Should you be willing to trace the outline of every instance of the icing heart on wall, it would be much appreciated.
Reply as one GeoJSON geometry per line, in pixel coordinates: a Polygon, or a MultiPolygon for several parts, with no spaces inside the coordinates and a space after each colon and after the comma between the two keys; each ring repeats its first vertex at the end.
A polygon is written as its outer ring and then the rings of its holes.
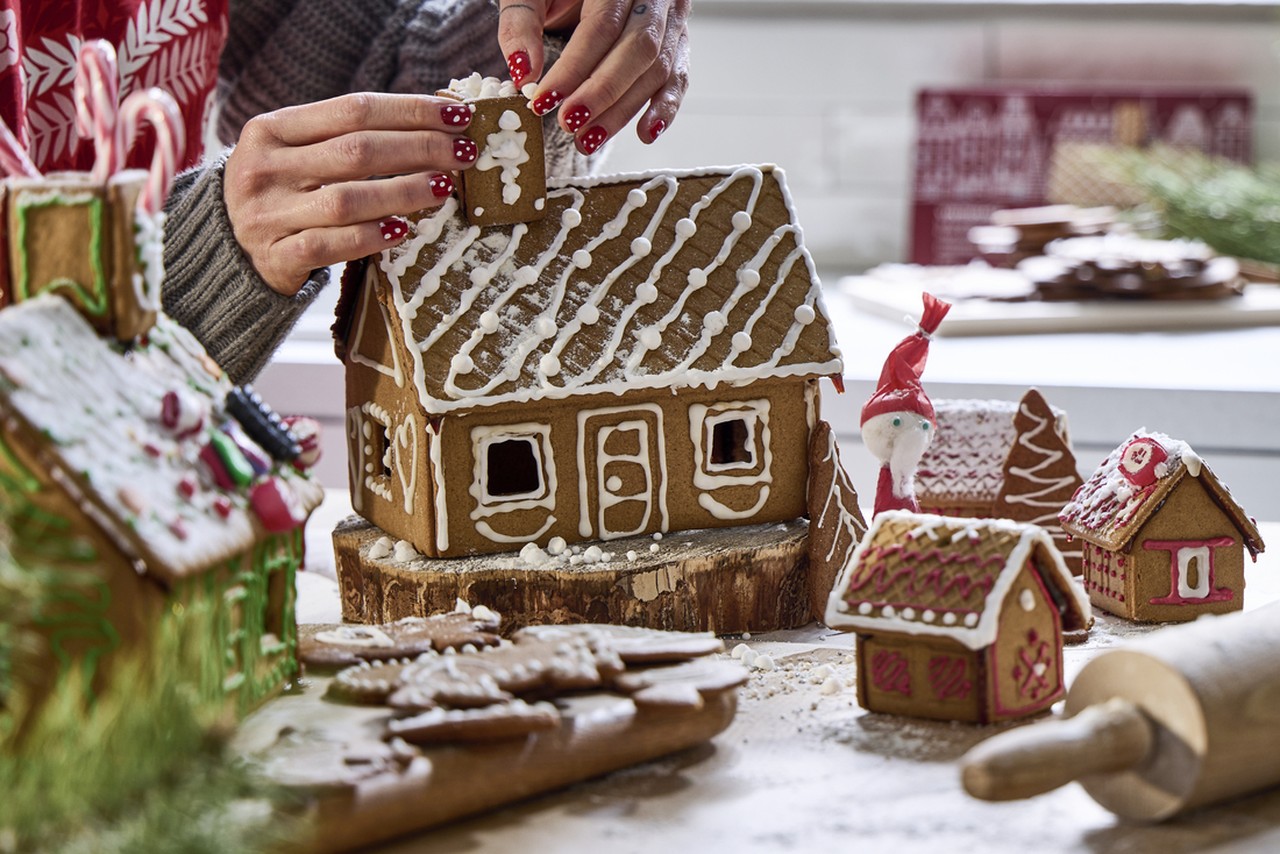
{"type": "Polygon", "coordinates": [[[404,511],[408,514],[412,515],[418,467],[417,420],[411,413],[403,423],[396,427],[394,436],[395,458],[395,469],[404,495],[404,511]],[[408,448],[413,449],[411,454],[405,453],[408,448]],[[405,464],[407,459],[409,463],[407,474],[405,464]]]}

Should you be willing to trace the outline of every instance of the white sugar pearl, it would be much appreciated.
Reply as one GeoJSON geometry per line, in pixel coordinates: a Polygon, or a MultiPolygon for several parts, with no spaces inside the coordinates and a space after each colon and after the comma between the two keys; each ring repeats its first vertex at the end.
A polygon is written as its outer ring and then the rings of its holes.
{"type": "Polygon", "coordinates": [[[758,271],[754,269],[744,269],[739,272],[737,277],[739,282],[746,288],[754,288],[758,286],[760,282],[760,275],[758,271]]]}
{"type": "Polygon", "coordinates": [[[562,213],[561,218],[562,225],[570,228],[574,228],[581,224],[582,218],[580,211],[574,208],[568,208],[562,213]]]}
{"type": "Polygon", "coordinates": [[[628,194],[627,200],[630,205],[634,207],[642,207],[647,201],[647,194],[642,190],[637,188],[631,190],[628,194]]]}
{"type": "Polygon", "coordinates": [[[561,370],[561,364],[559,359],[550,353],[542,357],[539,363],[539,367],[542,373],[548,377],[558,375],[561,370]]]}
{"type": "Polygon", "coordinates": [[[873,608],[872,604],[864,601],[858,605],[858,613],[865,616],[870,614],[873,608]]]}
{"type": "Polygon", "coordinates": [[[654,327],[650,326],[642,330],[638,336],[640,341],[646,348],[651,350],[656,349],[661,345],[662,338],[660,332],[654,327]]]}
{"type": "Polygon", "coordinates": [[[535,200],[534,205],[535,210],[542,211],[545,207],[546,198],[539,198],[535,200]]]}
{"type": "Polygon", "coordinates": [[[744,231],[751,227],[752,221],[752,217],[746,211],[739,211],[733,215],[732,222],[734,229],[738,231],[744,231]]]}
{"type": "Polygon", "coordinates": [[[491,310],[486,310],[479,316],[479,325],[482,331],[487,333],[491,333],[497,330],[499,326],[499,319],[497,313],[491,310]]]}
{"type": "Polygon", "coordinates": [[[688,273],[688,282],[691,287],[696,289],[704,287],[707,283],[707,275],[706,271],[700,268],[695,268],[688,273]]]}
{"type": "Polygon", "coordinates": [[[978,622],[978,615],[974,613],[970,613],[965,616],[964,621],[964,625],[968,627],[976,626],[978,622]]]}
{"type": "Polygon", "coordinates": [[[451,365],[454,371],[459,374],[466,374],[471,372],[475,367],[474,362],[469,355],[460,353],[454,356],[451,361],[451,365]]]}
{"type": "Polygon", "coordinates": [[[551,318],[543,316],[537,319],[534,326],[536,334],[544,338],[555,336],[557,329],[555,322],[551,318]]]}
{"type": "Polygon", "coordinates": [[[531,266],[526,265],[519,268],[513,275],[513,281],[516,285],[523,286],[527,286],[532,284],[537,281],[539,277],[539,273],[537,269],[531,266]]]}
{"type": "Polygon", "coordinates": [[[655,302],[658,297],[658,291],[655,285],[649,282],[645,282],[638,287],[636,293],[637,300],[643,304],[649,304],[655,302]]]}
{"type": "Polygon", "coordinates": [[[652,245],[650,241],[643,237],[637,237],[631,243],[631,251],[634,256],[639,257],[646,257],[652,250],[652,245]]]}
{"type": "Polygon", "coordinates": [[[472,270],[469,276],[471,282],[475,285],[480,286],[486,285],[493,279],[493,273],[489,268],[483,267],[479,267],[472,270]]]}
{"type": "Polygon", "coordinates": [[[675,231],[678,236],[686,239],[692,237],[697,231],[697,226],[694,220],[686,217],[678,220],[675,226],[675,231]]]}
{"type": "Polygon", "coordinates": [[[750,335],[743,331],[739,331],[732,336],[732,344],[733,348],[740,351],[744,351],[750,349],[752,345],[752,339],[750,335]]]}
{"type": "Polygon", "coordinates": [[[579,249],[573,254],[572,259],[575,266],[585,269],[591,265],[593,260],[591,253],[584,249],[579,249]]]}
{"type": "Polygon", "coordinates": [[[704,319],[704,325],[707,330],[713,334],[717,334],[725,328],[726,324],[726,320],[723,314],[716,309],[706,315],[704,319]]]}
{"type": "Polygon", "coordinates": [[[599,321],[600,313],[598,309],[595,305],[589,303],[583,305],[578,311],[578,319],[585,325],[592,325],[599,321]]]}
{"type": "Polygon", "coordinates": [[[890,605],[885,605],[881,610],[881,615],[887,618],[891,618],[895,616],[896,612],[895,608],[890,605]]]}
{"type": "Polygon", "coordinates": [[[815,312],[812,306],[804,304],[796,307],[794,314],[795,320],[802,325],[807,325],[811,323],[815,320],[816,316],[815,312]]]}

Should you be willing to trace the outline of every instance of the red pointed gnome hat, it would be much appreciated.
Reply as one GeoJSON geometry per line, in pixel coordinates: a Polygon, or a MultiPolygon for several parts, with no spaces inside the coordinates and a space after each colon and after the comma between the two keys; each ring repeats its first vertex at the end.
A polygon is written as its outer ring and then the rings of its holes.
{"type": "Polygon", "coordinates": [[[861,424],[865,424],[869,419],[883,413],[905,411],[920,415],[936,424],[934,409],[921,384],[921,377],[927,360],[930,337],[952,306],[928,293],[923,293],[924,310],[917,331],[902,340],[889,354],[884,364],[876,390],[861,410],[861,424]]]}

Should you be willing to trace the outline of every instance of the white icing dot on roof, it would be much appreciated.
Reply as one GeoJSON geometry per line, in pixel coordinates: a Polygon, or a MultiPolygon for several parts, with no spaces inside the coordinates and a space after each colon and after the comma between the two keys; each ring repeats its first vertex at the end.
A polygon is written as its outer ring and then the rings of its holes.
{"type": "Polygon", "coordinates": [[[639,257],[646,257],[652,250],[652,244],[646,237],[636,237],[631,243],[631,251],[634,256],[639,257]]]}
{"type": "Polygon", "coordinates": [[[659,296],[659,292],[654,284],[650,282],[645,282],[638,287],[636,293],[637,300],[642,304],[649,304],[655,302],[659,296]]]}
{"type": "Polygon", "coordinates": [[[892,605],[885,605],[881,610],[882,615],[887,618],[891,618],[895,616],[896,612],[892,605]]]}
{"type": "Polygon", "coordinates": [[[695,289],[701,288],[705,286],[707,282],[707,274],[705,270],[700,268],[695,268],[688,273],[688,282],[690,286],[695,289]]]}
{"type": "Polygon", "coordinates": [[[803,325],[807,325],[813,322],[816,318],[816,314],[814,310],[811,306],[805,304],[796,307],[794,313],[794,317],[797,322],[803,325]]]}
{"type": "Polygon", "coordinates": [[[750,214],[744,211],[739,211],[734,214],[732,218],[732,223],[735,230],[740,231],[746,231],[752,225],[752,218],[750,214]]]}
{"type": "Polygon", "coordinates": [[[678,220],[675,227],[675,231],[678,236],[686,239],[692,237],[697,231],[697,226],[695,221],[687,217],[678,220]]]}
{"type": "Polygon", "coordinates": [[[513,281],[518,285],[525,286],[530,285],[537,281],[539,277],[538,269],[527,265],[517,269],[513,275],[513,281]]]}
{"type": "Polygon", "coordinates": [[[948,626],[956,624],[957,619],[956,614],[948,612],[943,617],[943,623],[948,626]]]}
{"type": "Polygon", "coordinates": [[[642,345],[648,349],[653,350],[661,346],[662,338],[660,331],[655,326],[650,326],[643,329],[639,334],[639,339],[642,345]]]}
{"type": "Polygon", "coordinates": [[[539,366],[540,371],[547,376],[554,376],[560,373],[561,367],[560,360],[555,356],[551,354],[547,354],[540,359],[539,366]]]}
{"type": "Polygon", "coordinates": [[[921,617],[923,621],[928,622],[933,622],[936,618],[936,614],[934,611],[927,609],[922,613],[921,617]]]}
{"type": "Polygon", "coordinates": [[[584,325],[592,325],[599,321],[600,315],[599,309],[593,304],[588,303],[581,306],[578,312],[578,318],[584,325]]]}
{"type": "Polygon", "coordinates": [[[454,371],[459,374],[466,374],[474,370],[475,365],[470,356],[466,354],[460,353],[453,357],[451,361],[451,366],[454,371]]]}
{"type": "Polygon", "coordinates": [[[481,286],[489,283],[493,277],[492,271],[486,267],[477,267],[470,272],[469,277],[471,282],[475,285],[481,286]]]}
{"type": "Polygon", "coordinates": [[[901,614],[904,619],[911,620],[915,618],[916,614],[913,608],[904,608],[901,614]]]}
{"type": "Polygon", "coordinates": [[[497,330],[499,325],[499,319],[497,314],[491,310],[486,310],[479,316],[479,325],[482,330],[487,333],[491,333],[497,330]]]}
{"type": "Polygon", "coordinates": [[[580,211],[575,208],[568,208],[561,214],[561,221],[563,225],[570,228],[574,228],[581,224],[582,219],[580,211]]]}
{"type": "Polygon", "coordinates": [[[739,331],[734,334],[732,338],[732,345],[734,349],[741,351],[749,350],[752,345],[752,339],[750,335],[744,331],[739,331]]]}
{"type": "Polygon", "coordinates": [[[591,253],[584,249],[579,249],[573,253],[572,259],[575,266],[585,269],[591,265],[593,259],[591,253]]]}
{"type": "Polygon", "coordinates": [[[752,289],[758,286],[760,282],[760,275],[757,270],[748,268],[740,271],[737,278],[742,285],[747,288],[752,289]]]}
{"type": "Polygon", "coordinates": [[[725,329],[726,324],[726,320],[723,314],[717,310],[713,310],[706,315],[704,319],[704,326],[711,334],[717,334],[725,329]]]}
{"type": "Polygon", "coordinates": [[[979,619],[977,613],[969,613],[964,618],[964,625],[968,627],[972,627],[977,625],[979,619]]]}
{"type": "Polygon", "coordinates": [[[549,338],[554,336],[557,332],[557,328],[555,322],[549,317],[544,316],[538,318],[534,325],[535,331],[538,335],[544,338],[549,338]]]}
{"type": "Polygon", "coordinates": [[[859,614],[864,615],[869,615],[872,610],[872,605],[868,602],[863,602],[859,604],[858,609],[859,614]]]}
{"type": "Polygon", "coordinates": [[[647,194],[642,190],[637,188],[629,191],[627,199],[628,203],[634,207],[642,207],[647,201],[647,194]]]}

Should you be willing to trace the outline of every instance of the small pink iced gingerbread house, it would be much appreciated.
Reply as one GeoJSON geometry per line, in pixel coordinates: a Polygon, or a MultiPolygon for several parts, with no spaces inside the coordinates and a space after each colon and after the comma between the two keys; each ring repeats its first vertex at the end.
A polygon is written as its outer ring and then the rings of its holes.
{"type": "Polygon", "coordinates": [[[1063,694],[1062,655],[1063,631],[1085,630],[1091,622],[1090,606],[1048,534],[1039,526],[1006,520],[958,518],[891,510],[878,514],[839,576],[828,601],[826,624],[857,633],[858,702],[867,710],[937,719],[982,723],[1018,718],[1044,711],[1063,694]]]}
{"type": "Polygon", "coordinates": [[[1095,606],[1132,620],[1147,622],[1184,621],[1243,608],[1245,550],[1254,558],[1265,548],[1257,526],[1188,444],[1160,433],[1138,430],[1110,454],[1064,508],[1059,519],[1067,533],[1083,541],[1083,580],[1095,606]]]}

